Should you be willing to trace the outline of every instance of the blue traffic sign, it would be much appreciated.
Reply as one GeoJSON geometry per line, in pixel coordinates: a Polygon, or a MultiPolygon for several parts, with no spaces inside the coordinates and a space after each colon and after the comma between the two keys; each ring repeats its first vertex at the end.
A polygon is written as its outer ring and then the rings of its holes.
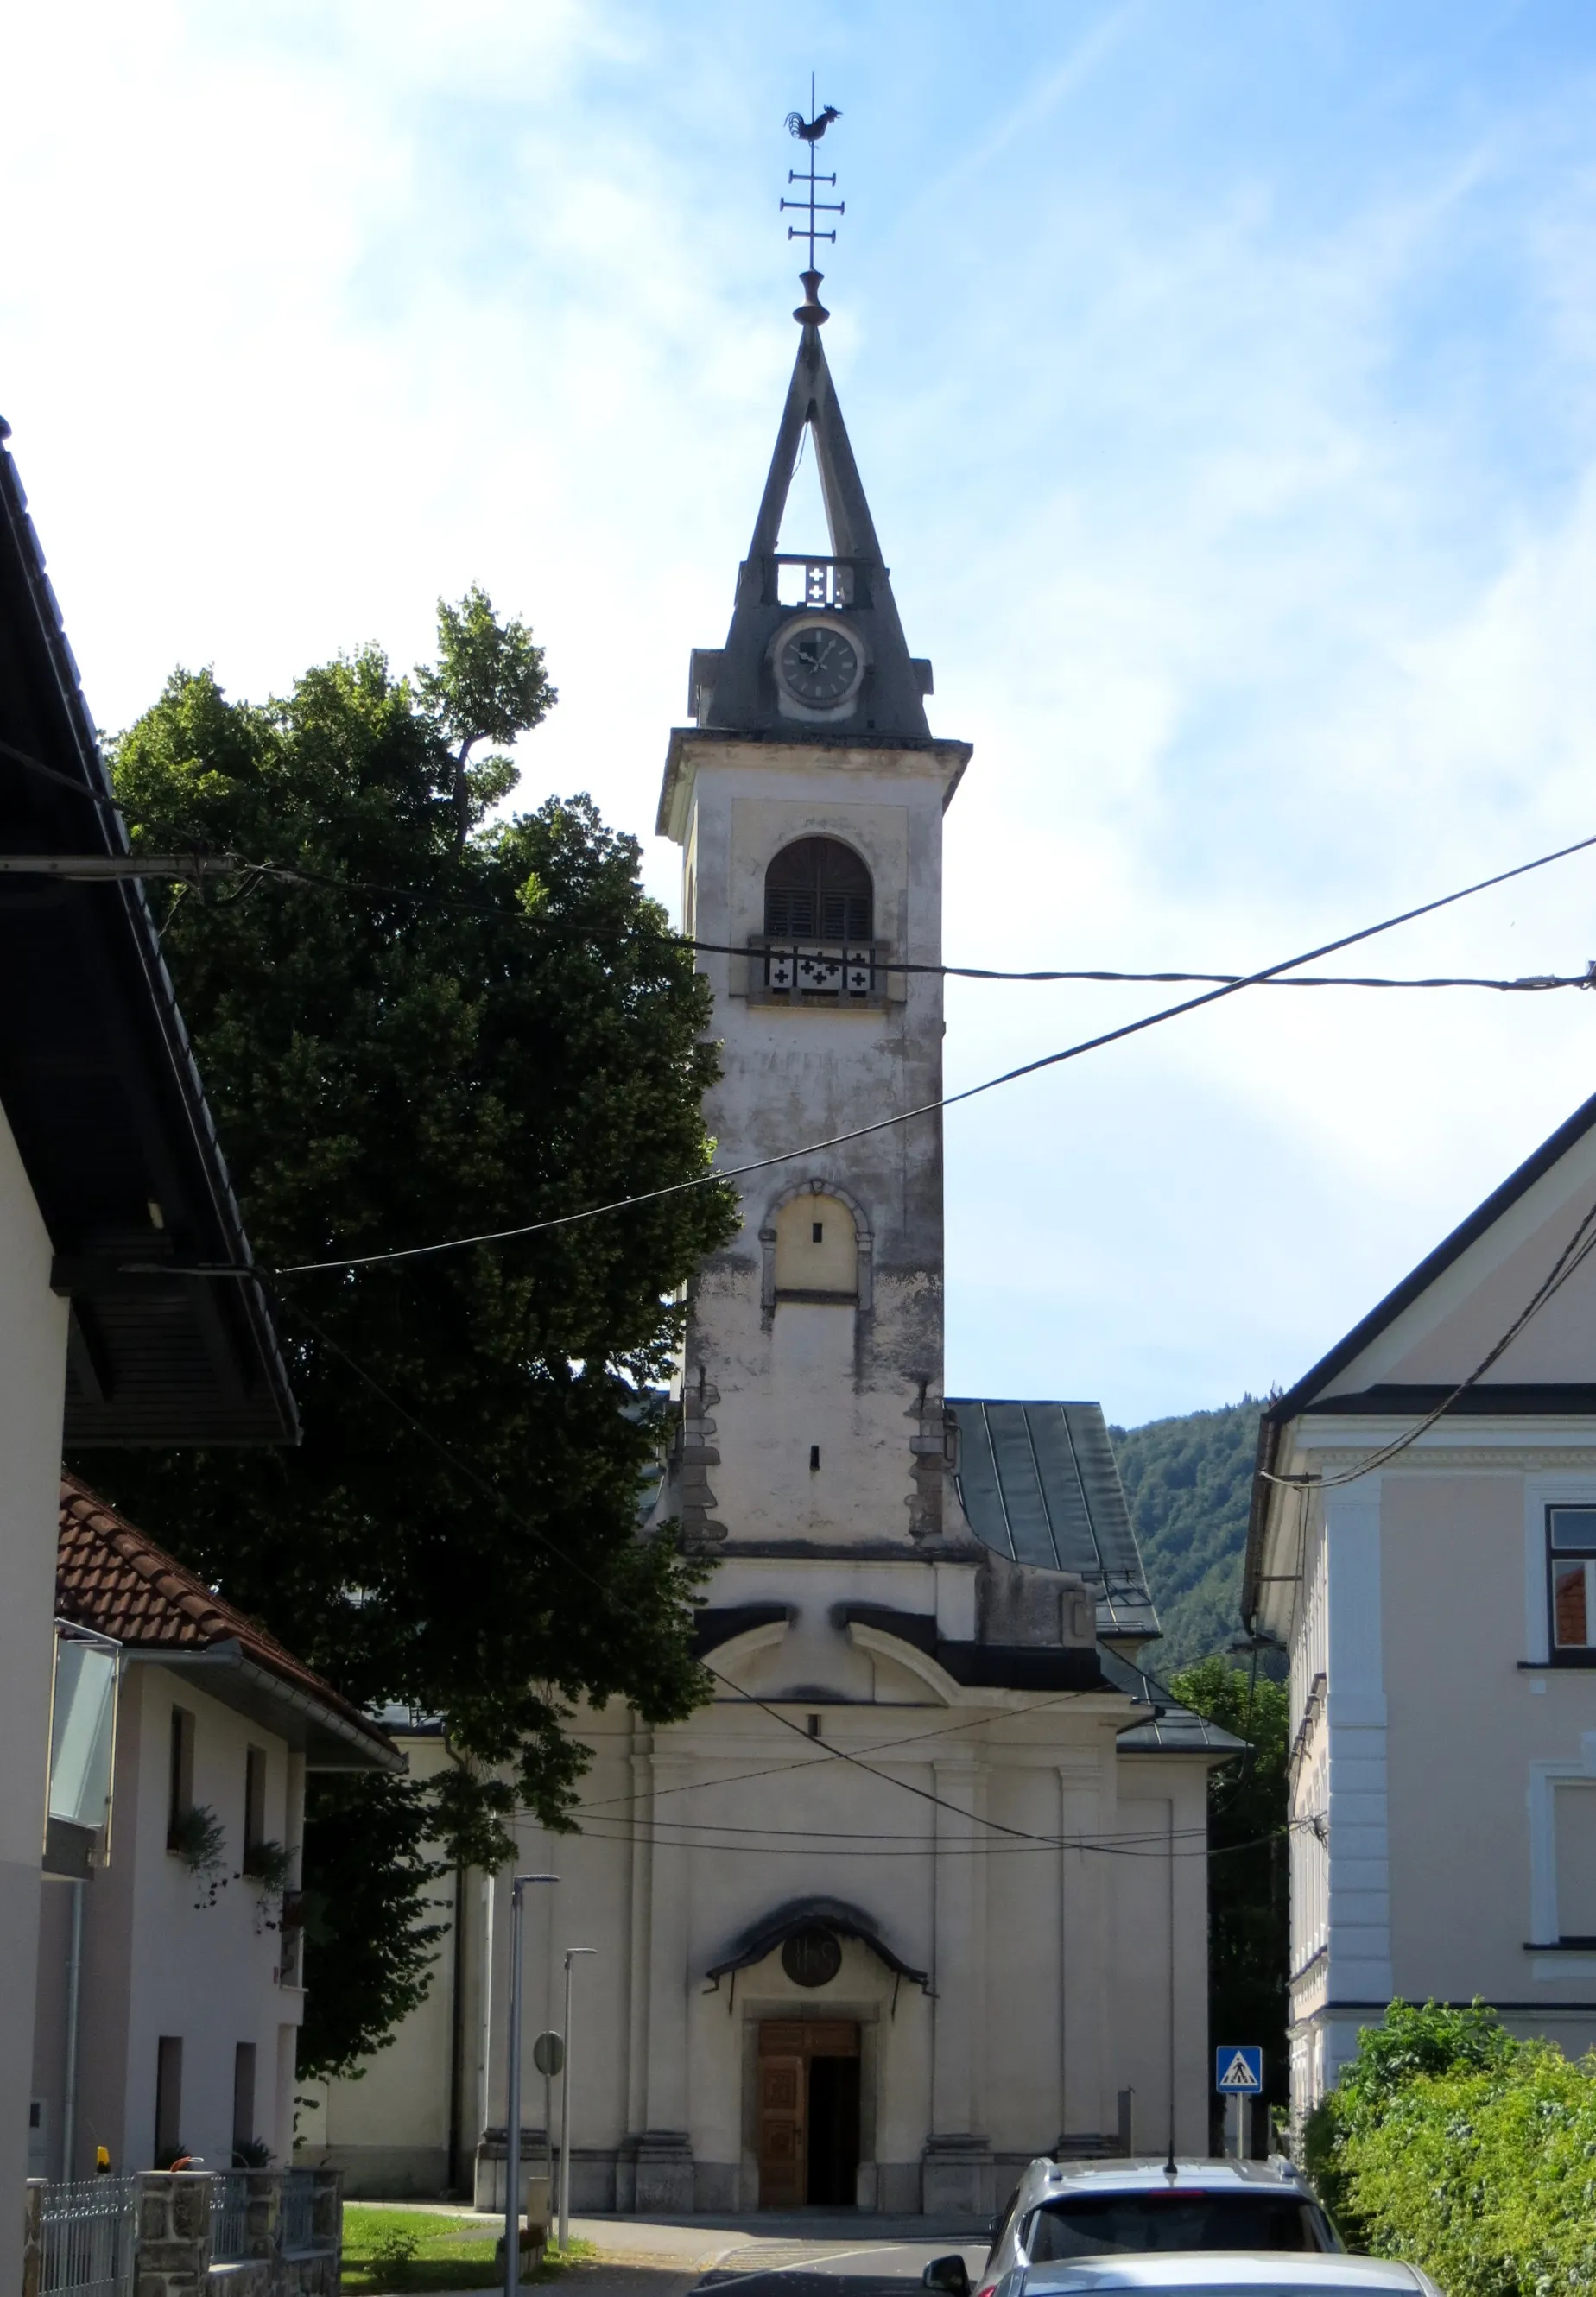
{"type": "Polygon", "coordinates": [[[1263,2087],[1263,2048],[1255,2046],[1220,2046],[1215,2052],[1215,2090],[1222,2095],[1260,2095],[1263,2087]]]}

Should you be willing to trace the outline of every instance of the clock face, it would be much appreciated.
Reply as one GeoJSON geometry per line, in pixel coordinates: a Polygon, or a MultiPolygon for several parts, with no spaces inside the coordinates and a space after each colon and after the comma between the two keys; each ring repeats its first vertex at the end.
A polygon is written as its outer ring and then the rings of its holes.
{"type": "Polygon", "coordinates": [[[811,707],[822,708],[842,703],[858,685],[860,670],[860,655],[850,637],[829,623],[812,622],[796,627],[781,641],[777,662],[782,682],[794,699],[811,707]]]}

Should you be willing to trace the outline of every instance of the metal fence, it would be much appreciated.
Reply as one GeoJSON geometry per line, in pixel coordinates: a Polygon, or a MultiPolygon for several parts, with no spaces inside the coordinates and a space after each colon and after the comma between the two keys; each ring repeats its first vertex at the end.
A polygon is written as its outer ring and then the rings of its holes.
{"type": "Polygon", "coordinates": [[[300,2254],[317,2248],[314,2219],[315,2175],[309,2169],[290,2169],[285,2178],[282,2206],[281,2248],[285,2254],[300,2254]]]}
{"type": "Polygon", "coordinates": [[[211,2185],[211,2232],[213,2260],[218,2263],[238,2262],[247,2255],[249,2175],[247,2171],[213,2172],[211,2185]]]}
{"type": "Polygon", "coordinates": [[[136,2242],[136,2178],[106,2175],[86,2181],[52,2183],[44,2188],[40,2206],[40,2293],[53,2297],[127,2297],[133,2285],[136,2242]]]}

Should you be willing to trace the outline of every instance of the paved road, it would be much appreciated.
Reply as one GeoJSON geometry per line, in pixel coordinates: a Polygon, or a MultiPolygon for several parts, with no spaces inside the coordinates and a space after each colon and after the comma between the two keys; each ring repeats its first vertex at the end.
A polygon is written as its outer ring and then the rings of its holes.
{"type": "Polygon", "coordinates": [[[934,2257],[960,2250],[973,2276],[986,2254],[986,2243],[946,2235],[928,2238],[922,2235],[909,2239],[862,2239],[779,2243],[764,2241],[729,2252],[694,2285],[697,2293],[736,2292],[736,2297],[907,2297],[918,2287],[922,2268],[934,2257]]]}

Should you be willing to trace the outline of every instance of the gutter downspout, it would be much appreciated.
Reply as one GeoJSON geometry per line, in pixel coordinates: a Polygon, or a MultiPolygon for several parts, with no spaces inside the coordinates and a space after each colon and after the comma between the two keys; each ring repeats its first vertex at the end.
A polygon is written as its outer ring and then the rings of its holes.
{"type": "Polygon", "coordinates": [[[464,1990],[465,1955],[464,1924],[466,1869],[457,1859],[454,1870],[452,1980],[451,1988],[448,2165],[448,2192],[457,2199],[460,2197],[465,2078],[465,2043],[464,1990]]]}
{"type": "Polygon", "coordinates": [[[68,1962],[62,2115],[62,2177],[64,2182],[72,2179],[76,2132],[83,1918],[85,1883],[82,1878],[74,1878],[69,1883],[71,1898],[68,1962]]]}

